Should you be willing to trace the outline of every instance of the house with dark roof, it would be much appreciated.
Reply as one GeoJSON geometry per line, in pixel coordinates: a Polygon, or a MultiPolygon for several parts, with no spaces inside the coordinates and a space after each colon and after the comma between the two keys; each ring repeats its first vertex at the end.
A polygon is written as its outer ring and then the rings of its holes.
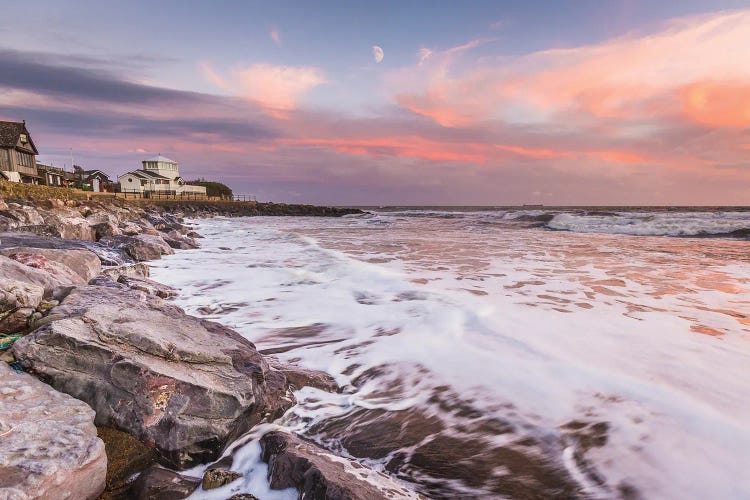
{"type": "Polygon", "coordinates": [[[12,122],[0,121],[0,178],[12,181],[38,184],[40,179],[36,165],[36,157],[38,151],[24,122],[12,122]]]}
{"type": "Polygon", "coordinates": [[[145,197],[161,196],[192,197],[206,197],[206,187],[190,185],[179,175],[178,163],[159,154],[152,158],[142,161],[142,169],[129,172],[118,177],[121,193],[145,197]]]}
{"type": "Polygon", "coordinates": [[[106,173],[98,169],[86,170],[80,166],[74,165],[72,174],[69,178],[69,184],[80,189],[97,192],[114,192],[114,184],[106,173]]]}

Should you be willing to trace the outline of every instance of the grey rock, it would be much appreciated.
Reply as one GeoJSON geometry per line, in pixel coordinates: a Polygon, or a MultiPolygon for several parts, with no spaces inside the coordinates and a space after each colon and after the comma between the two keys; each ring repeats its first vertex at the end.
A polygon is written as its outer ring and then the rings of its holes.
{"type": "Polygon", "coordinates": [[[275,419],[294,403],[283,373],[271,369],[252,344],[237,333],[221,325],[186,315],[181,309],[158,298],[126,287],[109,279],[109,286],[86,285],[76,288],[51,313],[62,318],[48,322],[14,344],[12,352],[24,367],[35,370],[56,388],[88,403],[97,412],[96,423],[128,432],[156,450],[162,463],[178,469],[217,459],[227,443],[259,422],[275,419]]]}
{"type": "Polygon", "coordinates": [[[147,264],[139,262],[139,263],[109,268],[102,271],[102,274],[110,277],[116,281],[122,276],[149,278],[150,274],[150,269],[147,264]]]}
{"type": "Polygon", "coordinates": [[[339,392],[340,388],[333,377],[322,371],[303,368],[291,363],[284,362],[274,358],[268,358],[269,365],[274,369],[283,372],[290,384],[297,388],[308,387],[312,387],[329,392],[339,392]]]}
{"type": "Polygon", "coordinates": [[[117,281],[134,290],[139,290],[164,299],[175,297],[177,294],[177,290],[171,287],[146,278],[134,276],[121,275],[117,281]]]}
{"type": "Polygon", "coordinates": [[[54,389],[29,375],[16,373],[6,364],[0,362],[0,468],[0,498],[17,500],[36,499],[58,499],[83,500],[97,498],[105,486],[107,463],[104,444],[97,436],[93,421],[95,413],[88,405],[54,389]]]}
{"type": "Polygon", "coordinates": [[[355,461],[336,456],[311,443],[285,432],[273,431],[266,434],[261,438],[262,458],[269,466],[269,479],[271,488],[278,489],[294,487],[298,490],[300,499],[352,500],[359,499],[373,499],[420,498],[416,494],[382,473],[369,469],[355,461]]]}
{"type": "Polygon", "coordinates": [[[107,236],[101,239],[99,243],[112,248],[123,250],[129,257],[138,262],[159,259],[163,255],[175,253],[172,249],[161,237],[152,235],[143,234],[139,234],[134,236],[119,235],[111,236],[107,236]]]}
{"type": "Polygon", "coordinates": [[[37,248],[66,249],[83,249],[91,251],[98,256],[103,265],[120,265],[134,262],[122,249],[113,248],[91,241],[68,239],[62,239],[55,237],[46,237],[28,233],[18,232],[6,233],[0,233],[0,248],[30,247],[37,248]]]}
{"type": "Polygon", "coordinates": [[[17,255],[22,254],[36,256],[40,256],[50,261],[63,264],[80,276],[84,284],[100,273],[101,269],[101,261],[94,253],[88,250],[76,249],[58,250],[60,249],[44,249],[29,247],[17,247],[13,248],[0,250],[0,254],[13,258],[17,255]]]}
{"type": "Polygon", "coordinates": [[[74,284],[81,284],[83,281],[80,276],[62,264],[38,259],[31,259],[21,258],[22,262],[0,255],[0,276],[6,279],[23,282],[40,286],[44,289],[46,295],[50,295],[56,287],[74,284]],[[26,264],[37,264],[41,267],[35,267],[26,264]]]}
{"type": "Polygon", "coordinates": [[[140,474],[133,484],[129,491],[128,498],[139,500],[178,500],[186,498],[192,494],[198,487],[201,484],[199,479],[187,477],[175,472],[157,466],[153,466],[140,474]]]}

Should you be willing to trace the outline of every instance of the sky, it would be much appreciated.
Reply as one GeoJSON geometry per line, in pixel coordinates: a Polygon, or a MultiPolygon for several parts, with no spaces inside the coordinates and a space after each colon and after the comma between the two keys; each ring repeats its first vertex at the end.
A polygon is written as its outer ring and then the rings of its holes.
{"type": "Polygon", "coordinates": [[[70,168],[71,162],[115,176],[140,167],[140,161],[159,153],[177,160],[185,179],[203,178],[225,182],[236,192],[268,201],[349,205],[749,205],[750,193],[750,1],[727,0],[455,1],[451,0],[275,2],[237,1],[0,1],[0,120],[26,121],[43,162],[70,168]]]}

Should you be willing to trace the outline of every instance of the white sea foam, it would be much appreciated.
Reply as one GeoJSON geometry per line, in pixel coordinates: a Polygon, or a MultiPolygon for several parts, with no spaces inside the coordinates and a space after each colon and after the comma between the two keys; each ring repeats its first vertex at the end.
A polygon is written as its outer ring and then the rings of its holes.
{"type": "Polygon", "coordinates": [[[612,215],[580,214],[567,212],[557,214],[546,226],[553,229],[581,232],[660,236],[693,236],[726,234],[742,230],[748,231],[747,237],[750,237],[750,212],[683,212],[679,213],[659,212],[625,212],[612,215]]]}
{"type": "MultiPolygon", "coordinates": [[[[288,218],[215,219],[197,222],[203,247],[164,258],[154,265],[153,277],[182,290],[177,302],[189,311],[232,326],[263,349],[285,350],[277,355],[332,374],[344,386],[374,367],[390,366],[409,387],[395,395],[383,393],[384,377],[373,377],[350,394],[332,395],[300,390],[300,404],[281,422],[300,430],[357,408],[380,408],[396,411],[427,406],[431,387],[445,386],[534,435],[560,434],[560,426],[572,420],[604,421],[611,425],[606,445],[585,454],[604,481],[598,494],[611,496],[619,485],[630,484],[648,498],[742,498],[750,495],[750,398],[743,397],[749,391],[750,336],[750,243],[740,241],[639,238],[475,226],[471,214],[462,220],[381,214],[365,218],[326,219],[288,218]],[[308,338],[287,333],[311,325],[319,325],[308,338]],[[510,402],[516,410],[502,415],[498,408],[510,402]]],[[[570,457],[559,456],[561,462],[576,467],[570,457]]],[[[244,464],[257,471],[257,461],[244,464]]]]}

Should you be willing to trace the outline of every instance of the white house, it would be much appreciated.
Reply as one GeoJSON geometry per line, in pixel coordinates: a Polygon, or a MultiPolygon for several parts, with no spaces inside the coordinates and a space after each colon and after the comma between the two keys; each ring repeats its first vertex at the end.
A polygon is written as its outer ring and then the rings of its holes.
{"type": "Polygon", "coordinates": [[[120,192],[128,194],[136,194],[147,197],[153,194],[158,194],[191,197],[197,197],[206,196],[206,188],[201,186],[188,185],[179,174],[177,161],[158,155],[152,158],[142,161],[143,169],[135,170],[119,176],[120,192]]]}

